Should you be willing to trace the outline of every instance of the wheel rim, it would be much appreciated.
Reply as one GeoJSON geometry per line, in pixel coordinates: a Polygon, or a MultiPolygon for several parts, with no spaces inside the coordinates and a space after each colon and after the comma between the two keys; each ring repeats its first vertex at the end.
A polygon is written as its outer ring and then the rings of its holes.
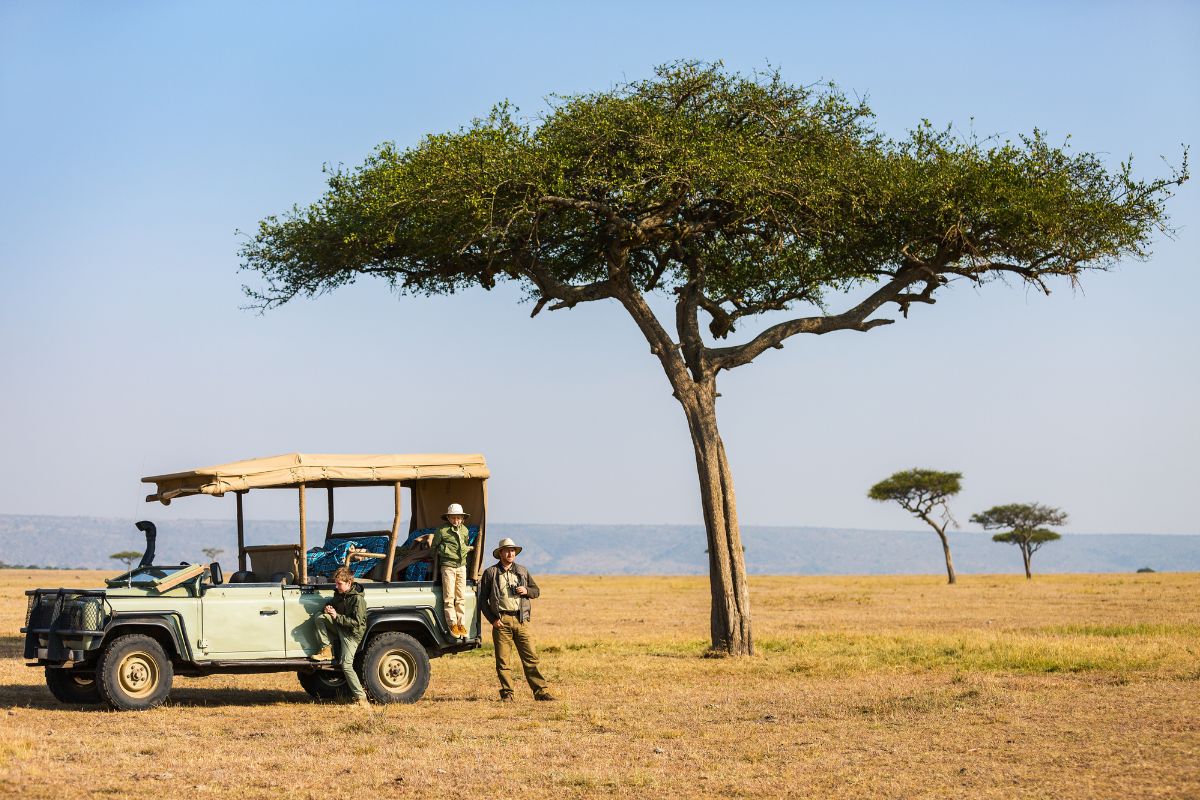
{"type": "Polygon", "coordinates": [[[384,688],[390,692],[399,692],[408,688],[414,683],[416,676],[416,665],[414,657],[404,650],[397,649],[386,652],[379,661],[378,674],[379,681],[384,688]]]}
{"type": "Polygon", "coordinates": [[[159,669],[156,660],[148,653],[141,651],[136,651],[127,655],[122,659],[118,668],[118,678],[121,690],[132,698],[143,698],[153,693],[159,684],[159,669]]]}
{"type": "Polygon", "coordinates": [[[342,674],[323,671],[318,671],[316,674],[317,680],[326,686],[335,689],[340,688],[346,684],[345,678],[342,674]]]}

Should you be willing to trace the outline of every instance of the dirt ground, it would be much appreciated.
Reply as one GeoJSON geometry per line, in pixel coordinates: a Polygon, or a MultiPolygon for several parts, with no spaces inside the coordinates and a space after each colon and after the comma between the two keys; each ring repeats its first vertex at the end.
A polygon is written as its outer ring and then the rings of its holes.
{"type": "Polygon", "coordinates": [[[708,585],[703,578],[537,576],[544,592],[533,608],[545,671],[560,696],[558,703],[536,703],[524,693],[515,704],[498,704],[490,649],[434,660],[430,690],[418,704],[364,709],[311,701],[291,674],[178,679],[169,705],[151,712],[129,713],[62,707],[45,689],[41,671],[23,666],[21,636],[27,587],[100,585],[103,573],[0,570],[0,795],[26,797],[175,797],[504,796],[1125,798],[1200,797],[1200,574],[993,576],[962,575],[956,587],[937,577],[755,577],[750,581],[758,655],[739,659],[706,658],[708,585]]]}

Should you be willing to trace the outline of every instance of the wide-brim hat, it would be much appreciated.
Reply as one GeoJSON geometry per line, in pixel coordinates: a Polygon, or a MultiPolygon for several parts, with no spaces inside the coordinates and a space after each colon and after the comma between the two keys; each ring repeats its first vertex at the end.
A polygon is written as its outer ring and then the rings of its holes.
{"type": "Polygon", "coordinates": [[[471,515],[465,512],[460,504],[456,503],[453,503],[448,506],[446,513],[442,515],[442,519],[448,522],[448,516],[461,516],[468,519],[471,515]]]}
{"type": "Polygon", "coordinates": [[[500,551],[507,548],[511,548],[515,549],[517,554],[521,553],[523,548],[519,546],[510,538],[502,538],[495,549],[493,551],[493,558],[500,559],[500,551]]]}

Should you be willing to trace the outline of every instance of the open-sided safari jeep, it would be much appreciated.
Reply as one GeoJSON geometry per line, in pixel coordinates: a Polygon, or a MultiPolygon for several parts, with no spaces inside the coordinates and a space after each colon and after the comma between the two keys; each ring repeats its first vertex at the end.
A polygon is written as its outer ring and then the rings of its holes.
{"type": "Polygon", "coordinates": [[[225,579],[219,564],[154,564],[155,525],[138,522],[147,539],[147,549],[137,568],[107,581],[104,589],[43,589],[29,590],[24,653],[31,666],[43,667],[48,688],[62,702],[76,704],[104,702],[117,709],[152,709],[167,699],[174,675],[295,671],[303,688],[315,698],[334,699],[346,693],[345,678],[333,662],[312,663],[306,657],[320,650],[311,620],[332,598],[334,587],[326,576],[338,566],[350,566],[363,586],[368,610],[367,628],[355,662],[368,696],[377,703],[414,702],[423,695],[430,677],[430,657],[480,647],[475,584],[480,574],[486,521],[486,463],[481,455],[316,455],[290,454],[143,478],[157,488],[146,500],[167,504],[180,496],[236,494],[238,571],[225,579]],[[445,625],[434,553],[427,548],[427,534],[441,524],[441,515],[451,502],[461,503],[469,513],[474,547],[468,565],[467,638],[454,638],[445,625]],[[256,489],[292,489],[298,491],[298,542],[246,546],[242,496],[256,489]],[[394,515],[390,531],[335,531],[334,488],[383,486],[394,492],[394,515]],[[324,545],[310,551],[306,509],[311,489],[325,489],[328,511],[324,545]],[[411,512],[407,535],[400,534],[404,489],[409,491],[411,512]]]}

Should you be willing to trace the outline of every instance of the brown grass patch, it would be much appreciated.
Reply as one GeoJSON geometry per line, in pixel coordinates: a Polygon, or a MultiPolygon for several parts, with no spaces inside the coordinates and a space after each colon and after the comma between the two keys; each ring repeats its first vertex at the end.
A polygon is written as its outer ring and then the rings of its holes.
{"type": "Polygon", "coordinates": [[[614,796],[1058,797],[1062,798],[1200,796],[1200,574],[1006,577],[965,576],[953,587],[934,577],[756,577],[750,581],[759,655],[742,659],[705,659],[708,585],[700,578],[538,576],[544,592],[534,609],[544,667],[562,698],[558,703],[498,704],[490,649],[436,660],[430,690],[420,704],[363,711],[309,701],[291,674],[177,679],[171,706],[140,714],[68,709],[52,701],[39,671],[25,668],[20,653],[25,588],[41,585],[98,585],[101,573],[0,571],[0,793],[21,797],[204,796],[327,798],[335,785],[356,796],[614,796]]]}

